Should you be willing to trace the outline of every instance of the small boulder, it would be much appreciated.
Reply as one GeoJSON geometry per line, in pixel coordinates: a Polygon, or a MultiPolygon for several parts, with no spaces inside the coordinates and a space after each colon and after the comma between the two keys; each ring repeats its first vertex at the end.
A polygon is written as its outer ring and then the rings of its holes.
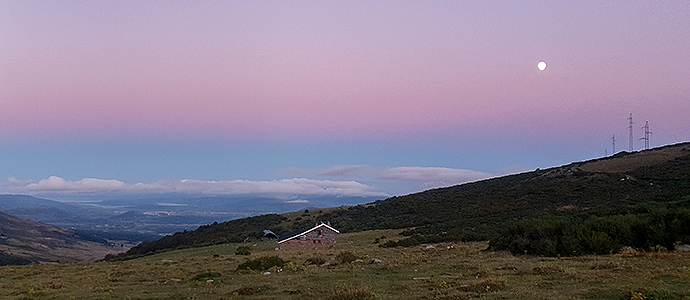
{"type": "Polygon", "coordinates": [[[630,258],[638,256],[638,251],[631,247],[627,246],[625,247],[623,247],[620,251],[620,256],[626,258],[630,258]]]}
{"type": "Polygon", "coordinates": [[[675,247],[675,251],[678,252],[690,252],[690,245],[676,245],[675,247]]]}

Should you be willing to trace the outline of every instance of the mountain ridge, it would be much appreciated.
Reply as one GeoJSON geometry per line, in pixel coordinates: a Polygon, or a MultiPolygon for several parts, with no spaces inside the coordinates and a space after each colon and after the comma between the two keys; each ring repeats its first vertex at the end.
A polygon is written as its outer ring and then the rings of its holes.
{"type": "Polygon", "coordinates": [[[268,215],[203,226],[196,230],[167,236],[158,241],[143,243],[129,250],[126,255],[140,255],[157,251],[200,246],[228,242],[240,242],[246,239],[261,238],[263,228],[280,234],[306,228],[320,221],[330,221],[334,227],[344,232],[378,229],[408,229],[403,233],[409,236],[420,235],[436,240],[488,240],[494,237],[509,223],[523,219],[550,216],[601,216],[636,213],[648,206],[677,206],[690,207],[690,143],[681,143],[637,152],[621,152],[609,157],[571,163],[567,165],[489,179],[402,196],[398,196],[363,205],[289,213],[280,215],[268,215]]]}

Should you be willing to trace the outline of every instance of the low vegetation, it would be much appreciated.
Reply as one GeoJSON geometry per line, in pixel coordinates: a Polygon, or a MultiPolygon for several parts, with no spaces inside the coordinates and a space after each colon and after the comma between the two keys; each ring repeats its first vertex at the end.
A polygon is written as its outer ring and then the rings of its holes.
{"type": "Polygon", "coordinates": [[[38,263],[36,261],[22,257],[15,256],[9,254],[4,251],[0,250],[0,266],[15,265],[26,265],[34,263],[38,263]]]}
{"type": "Polygon", "coordinates": [[[507,250],[514,254],[529,254],[547,256],[575,256],[591,254],[605,254],[616,253],[625,246],[643,250],[660,249],[674,250],[676,243],[688,243],[690,239],[690,209],[681,210],[667,210],[644,214],[615,215],[602,217],[590,216],[585,219],[576,217],[549,218],[522,220],[510,226],[500,235],[491,241],[490,245],[492,250],[507,250]]]}
{"type": "Polygon", "coordinates": [[[238,256],[233,253],[241,244],[234,243],[165,252],[125,261],[87,264],[50,264],[0,267],[0,299],[123,299],[331,299],[335,300],[352,299],[516,299],[583,300],[587,299],[616,300],[646,299],[651,300],[669,299],[690,300],[690,252],[641,252],[635,255],[610,254],[593,256],[563,257],[542,257],[530,255],[513,255],[507,251],[487,251],[488,242],[462,242],[426,244],[412,247],[384,248],[372,242],[383,234],[390,240],[400,239],[397,230],[363,232],[339,235],[339,242],[330,248],[275,250],[276,241],[255,242],[250,256],[238,256]],[[282,267],[278,264],[267,268],[241,268],[247,261],[264,261],[266,257],[276,257],[285,262],[282,267]]]}
{"type": "Polygon", "coordinates": [[[235,251],[235,255],[250,255],[251,253],[251,247],[244,245],[240,246],[238,246],[235,251]]]}
{"type": "Polygon", "coordinates": [[[270,269],[274,267],[282,268],[286,262],[278,256],[265,256],[252,260],[248,260],[243,263],[237,266],[237,270],[266,270],[270,269]]]}

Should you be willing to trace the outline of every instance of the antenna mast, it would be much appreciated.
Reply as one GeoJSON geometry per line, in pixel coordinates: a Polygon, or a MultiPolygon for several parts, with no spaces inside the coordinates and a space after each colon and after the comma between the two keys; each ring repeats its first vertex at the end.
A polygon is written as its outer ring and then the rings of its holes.
{"type": "Polygon", "coordinates": [[[645,136],[642,138],[639,139],[645,141],[645,150],[648,150],[649,148],[649,136],[653,133],[649,131],[649,126],[648,121],[645,121],[645,126],[644,126],[641,128],[645,130],[645,136]]]}
{"type": "Polygon", "coordinates": [[[633,123],[632,113],[630,113],[630,115],[628,119],[629,123],[628,127],[629,131],[629,152],[632,152],[633,150],[633,127],[634,121],[633,123]]]}
{"type": "Polygon", "coordinates": [[[615,144],[616,142],[615,135],[616,134],[612,135],[612,154],[615,154],[615,144]]]}

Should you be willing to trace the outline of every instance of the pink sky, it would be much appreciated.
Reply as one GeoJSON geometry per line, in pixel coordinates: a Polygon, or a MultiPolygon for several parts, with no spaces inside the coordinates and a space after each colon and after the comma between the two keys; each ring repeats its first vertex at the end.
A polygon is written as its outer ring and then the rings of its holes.
{"type": "MultiPolygon", "coordinates": [[[[637,133],[647,119],[654,131],[653,146],[689,140],[690,79],[690,4],[686,1],[649,2],[645,1],[513,1],[481,3],[450,1],[378,1],[227,2],[55,1],[1,1],[0,24],[0,144],[13,151],[26,144],[87,142],[174,141],[181,144],[258,142],[277,147],[288,141],[347,143],[358,141],[389,143],[392,137],[402,145],[412,145],[422,136],[431,148],[448,145],[447,139],[460,139],[464,148],[503,148],[478,159],[492,160],[522,141],[521,152],[529,148],[572,149],[558,159],[575,160],[603,155],[613,134],[620,138],[619,151],[627,146],[626,118],[631,111],[635,116],[637,133]],[[535,66],[540,59],[548,62],[548,69],[540,73],[535,66]]],[[[424,167],[448,167],[494,173],[498,168],[471,164],[449,157],[424,167]]],[[[556,163],[532,158],[503,167],[528,169],[556,163]]],[[[380,163],[379,167],[416,167],[420,161],[399,159],[380,163]]],[[[38,172],[29,179],[38,180],[74,171],[57,169],[52,173],[38,172]]],[[[346,164],[324,158],[321,167],[346,164]]],[[[9,176],[18,176],[12,167],[20,168],[8,162],[9,176]]],[[[86,174],[72,175],[75,180],[100,174],[86,174]]],[[[225,179],[242,177],[240,169],[225,179]]],[[[276,179],[274,175],[266,174],[264,180],[276,179]]],[[[361,157],[368,165],[374,159],[361,157]]]]}

